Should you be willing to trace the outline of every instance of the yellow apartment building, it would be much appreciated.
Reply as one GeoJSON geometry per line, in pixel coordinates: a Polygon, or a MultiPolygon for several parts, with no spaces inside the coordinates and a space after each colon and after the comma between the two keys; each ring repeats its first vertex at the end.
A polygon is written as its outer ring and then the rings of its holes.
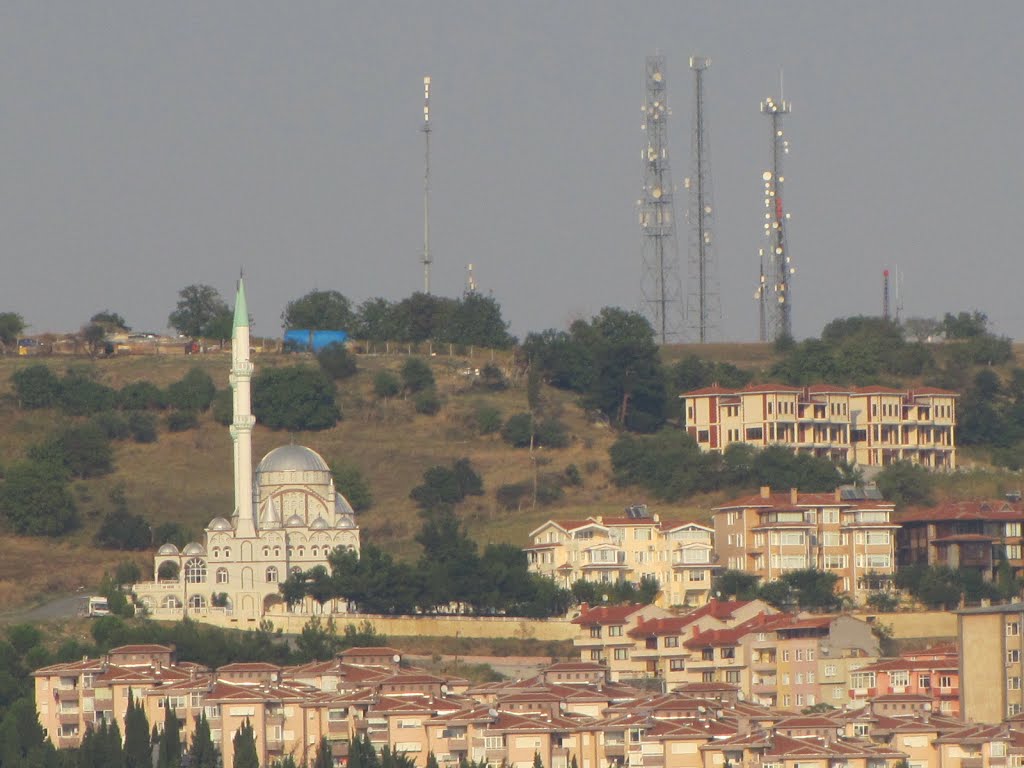
{"type": "Polygon", "coordinates": [[[895,570],[895,543],[898,524],[892,522],[894,504],[883,500],[877,492],[869,489],[841,488],[832,493],[802,493],[795,489],[782,493],[765,486],[755,495],[735,499],[713,509],[714,541],[719,566],[754,574],[766,582],[776,579],[788,571],[813,568],[835,574],[838,578],[837,590],[848,595],[861,605],[871,592],[888,589],[895,570]]]}
{"type": "Polygon", "coordinates": [[[885,466],[903,460],[937,470],[949,471],[956,468],[955,434],[957,393],[932,387],[903,390],[878,386],[846,387],[823,385],[796,387],[774,384],[754,384],[738,390],[715,385],[681,394],[687,431],[704,451],[721,452],[732,443],[744,443],[761,449],[775,444],[790,447],[796,452],[824,457],[862,467],[885,466]]]}
{"type": "Polygon", "coordinates": [[[662,590],[656,603],[665,606],[700,606],[707,602],[715,569],[713,532],[711,528],[692,522],[662,520],[658,514],[651,514],[644,504],[627,508],[625,515],[620,517],[596,516],[574,521],[549,520],[530,533],[530,544],[525,547],[531,571],[553,578],[559,585],[568,588],[578,580],[613,583],[620,580],[637,583],[645,576],[656,578],[662,590]]]}

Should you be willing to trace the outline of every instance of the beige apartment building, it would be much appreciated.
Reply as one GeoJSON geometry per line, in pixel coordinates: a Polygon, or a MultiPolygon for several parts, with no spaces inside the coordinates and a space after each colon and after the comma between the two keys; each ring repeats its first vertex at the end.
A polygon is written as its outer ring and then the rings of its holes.
{"type": "Polygon", "coordinates": [[[1024,710],[1024,603],[1017,602],[998,606],[985,606],[958,611],[959,680],[960,690],[960,713],[965,720],[976,722],[998,722],[1004,719],[1021,715],[1024,710]]]}
{"type": "Polygon", "coordinates": [[[823,385],[800,387],[772,384],[753,384],[739,390],[713,386],[680,394],[687,431],[704,451],[721,452],[732,443],[744,443],[761,449],[775,444],[790,447],[796,452],[825,457],[863,467],[878,467],[905,460],[931,469],[948,471],[956,468],[955,426],[957,393],[931,387],[903,390],[878,386],[850,387],[823,385]]]}
{"type": "Polygon", "coordinates": [[[837,589],[860,605],[871,592],[888,589],[895,570],[895,535],[899,526],[891,521],[894,504],[883,500],[877,491],[853,488],[841,488],[832,493],[801,493],[796,488],[782,494],[764,486],[758,494],[733,500],[713,509],[715,548],[720,566],[753,574],[766,581],[775,580],[788,571],[813,568],[835,574],[838,578],[837,589]]]}
{"type": "Polygon", "coordinates": [[[622,580],[637,583],[645,576],[656,578],[662,590],[656,603],[665,606],[701,606],[707,601],[714,572],[719,566],[714,559],[713,529],[691,522],[667,521],[649,512],[645,504],[627,508],[625,517],[594,516],[581,521],[547,521],[529,534],[531,543],[525,547],[531,571],[553,578],[559,585],[568,588],[578,580],[613,583],[622,580]]]}

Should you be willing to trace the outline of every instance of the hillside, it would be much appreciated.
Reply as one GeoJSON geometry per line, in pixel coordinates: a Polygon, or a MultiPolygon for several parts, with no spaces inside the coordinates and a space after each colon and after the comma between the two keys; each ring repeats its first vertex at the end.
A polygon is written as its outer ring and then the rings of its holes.
{"type": "MultiPolygon", "coordinates": [[[[357,518],[366,538],[403,557],[416,557],[419,548],[414,539],[420,523],[409,493],[428,467],[468,456],[484,479],[486,495],[469,499],[459,507],[470,533],[480,542],[525,543],[527,533],[546,518],[614,513],[629,504],[648,501],[643,491],[617,488],[611,484],[608,449],[617,436],[608,427],[588,420],[572,393],[544,387],[545,408],[566,423],[573,438],[567,449],[539,451],[542,472],[562,472],[571,464],[578,468],[583,484],[565,487],[565,497],[549,506],[508,511],[496,503],[495,492],[504,484],[529,481],[533,469],[527,450],[510,448],[498,435],[479,436],[469,420],[480,402],[499,408],[504,419],[526,408],[525,381],[512,380],[509,390],[494,393],[475,387],[463,371],[491,361],[508,368],[508,354],[429,358],[445,405],[436,416],[417,415],[409,401],[377,401],[372,392],[373,375],[381,369],[398,370],[405,356],[358,356],[359,373],[338,386],[344,420],[335,428],[320,432],[289,434],[257,426],[253,439],[257,458],[277,445],[294,442],[314,448],[328,461],[355,465],[369,482],[375,503],[357,518]]],[[[198,429],[172,434],[162,427],[156,444],[115,443],[115,472],[103,478],[74,482],[73,491],[84,520],[83,528],[60,540],[7,536],[5,555],[0,560],[0,611],[53,594],[96,584],[104,571],[126,557],[122,552],[95,549],[91,543],[112,489],[122,484],[130,509],[155,524],[178,521],[199,537],[203,527],[213,516],[229,514],[232,505],[231,444],[227,430],[204,413],[198,429]]],[[[70,366],[87,366],[101,382],[116,387],[144,379],[165,388],[196,365],[209,372],[220,388],[226,386],[229,357],[225,352],[191,356],[140,356],[99,359],[0,357],[0,467],[15,461],[65,419],[58,411],[19,411],[11,396],[10,375],[20,367],[43,362],[61,374],[70,366]]],[[[692,353],[754,371],[759,379],[776,359],[771,344],[720,344],[703,346],[677,345],[665,348],[662,354],[669,365],[692,353]]],[[[1018,475],[984,471],[959,473],[942,481],[942,496],[978,497],[1020,487],[1018,475]]],[[[662,517],[707,520],[709,507],[722,499],[718,494],[672,506],[649,500],[662,517]]],[[[303,356],[264,353],[255,355],[256,369],[297,363],[303,356]]],[[[148,552],[131,555],[145,568],[151,567],[148,552]]],[[[962,465],[972,464],[970,452],[962,452],[962,465]]]]}

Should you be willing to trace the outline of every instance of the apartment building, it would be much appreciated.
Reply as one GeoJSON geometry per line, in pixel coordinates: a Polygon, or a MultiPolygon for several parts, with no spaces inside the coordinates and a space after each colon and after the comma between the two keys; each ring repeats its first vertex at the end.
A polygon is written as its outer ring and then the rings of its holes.
{"type": "Polygon", "coordinates": [[[1024,505],[1007,501],[991,500],[987,501],[949,501],[938,506],[904,509],[894,516],[900,527],[897,533],[897,564],[901,566],[924,564],[977,570],[985,580],[991,580],[1000,562],[1005,559],[1016,574],[1024,574],[1024,505]]]}
{"type": "Polygon", "coordinates": [[[714,572],[718,565],[714,560],[713,532],[710,528],[691,522],[667,521],[650,512],[644,504],[627,508],[623,517],[596,516],[574,521],[549,520],[530,533],[530,544],[525,547],[531,571],[550,577],[566,589],[579,580],[611,583],[622,580],[637,583],[645,576],[656,578],[662,590],[657,603],[666,606],[700,606],[707,601],[714,572]]]}
{"type": "Polygon", "coordinates": [[[995,722],[1022,714],[1024,705],[1024,603],[1019,602],[1004,605],[975,607],[958,611],[958,633],[960,700],[961,714],[965,720],[977,722],[995,722]]]}
{"type": "Polygon", "coordinates": [[[648,668],[645,660],[634,658],[631,652],[635,641],[628,633],[644,620],[666,618],[672,614],[656,605],[631,604],[618,606],[596,606],[592,608],[585,603],[581,607],[580,614],[571,621],[579,628],[573,641],[582,661],[608,665],[610,680],[616,681],[647,676],[648,668]]]}
{"type": "Polygon", "coordinates": [[[918,651],[905,652],[897,658],[885,659],[858,667],[850,677],[850,701],[857,706],[863,706],[871,699],[887,695],[905,695],[924,696],[931,705],[931,711],[954,717],[960,716],[960,682],[958,649],[953,645],[942,645],[918,651]]]}
{"type": "Polygon", "coordinates": [[[738,390],[715,385],[681,394],[687,430],[703,450],[721,452],[732,443],[743,443],[760,448],[782,444],[796,452],[825,457],[863,467],[885,466],[898,461],[908,461],[936,470],[956,469],[955,426],[957,393],[930,387],[902,390],[877,386],[845,387],[822,385],[800,387],[772,384],[754,384],[738,390]]]}
{"type": "Polygon", "coordinates": [[[814,567],[838,576],[837,589],[862,604],[871,592],[888,589],[895,570],[895,534],[899,526],[891,520],[894,504],[884,501],[876,490],[850,487],[839,488],[833,493],[800,493],[796,488],[784,493],[774,492],[766,485],[758,494],[733,500],[713,509],[714,540],[718,563],[726,568],[745,571],[769,582],[788,571],[814,567]]]}

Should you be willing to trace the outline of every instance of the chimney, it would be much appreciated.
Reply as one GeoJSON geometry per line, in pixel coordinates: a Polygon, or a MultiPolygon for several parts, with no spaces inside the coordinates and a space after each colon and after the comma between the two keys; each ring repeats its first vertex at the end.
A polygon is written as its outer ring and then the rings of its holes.
{"type": "Polygon", "coordinates": [[[790,500],[791,504],[796,505],[798,502],[798,489],[794,487],[790,489],[790,500]]]}
{"type": "Polygon", "coordinates": [[[841,498],[841,492],[839,487],[837,487],[834,491],[834,500],[839,503],[842,499],[841,498]]]}
{"type": "Polygon", "coordinates": [[[771,490],[770,486],[765,485],[760,487],[760,497],[763,499],[769,499],[771,495],[771,490]]]}

